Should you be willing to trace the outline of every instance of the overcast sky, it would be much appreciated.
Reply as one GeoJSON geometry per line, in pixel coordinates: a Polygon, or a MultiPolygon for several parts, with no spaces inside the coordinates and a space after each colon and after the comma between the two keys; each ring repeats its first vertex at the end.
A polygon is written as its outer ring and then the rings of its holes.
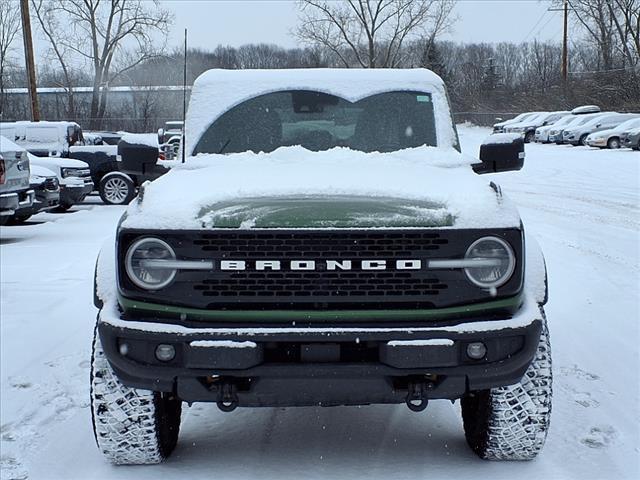
{"type": "MultiPolygon", "coordinates": [[[[174,14],[174,22],[170,36],[170,46],[181,45],[184,29],[189,29],[189,46],[211,49],[220,44],[236,46],[248,43],[272,43],[287,47],[296,46],[297,41],[290,33],[296,26],[298,12],[296,2],[290,0],[162,0],[162,5],[174,14]]],[[[537,0],[459,0],[454,12],[459,18],[452,33],[446,36],[447,39],[463,42],[490,42],[511,41],[518,42],[535,38],[543,40],[554,39],[560,42],[562,29],[562,12],[547,12],[551,1],[537,0]]]]}

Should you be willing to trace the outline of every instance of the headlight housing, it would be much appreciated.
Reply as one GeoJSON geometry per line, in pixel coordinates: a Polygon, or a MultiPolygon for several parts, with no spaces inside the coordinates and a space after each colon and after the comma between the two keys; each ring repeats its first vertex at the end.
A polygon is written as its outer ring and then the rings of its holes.
{"type": "Polygon", "coordinates": [[[78,176],[79,169],[77,168],[62,168],[61,171],[61,175],[64,179],[65,178],[73,176],[78,176]]]}
{"type": "Polygon", "coordinates": [[[170,266],[166,267],[153,260],[175,260],[176,256],[174,251],[170,245],[164,241],[157,238],[150,237],[146,237],[137,240],[131,245],[127,251],[125,259],[125,269],[128,276],[135,285],[146,290],[158,290],[163,288],[170,284],[175,277],[177,270],[170,266]]]}
{"type": "Polygon", "coordinates": [[[515,271],[516,261],[513,250],[509,244],[499,237],[490,236],[481,238],[472,243],[465,254],[465,259],[473,261],[477,264],[464,269],[467,277],[472,283],[482,288],[492,289],[504,285],[511,277],[515,271]]]}

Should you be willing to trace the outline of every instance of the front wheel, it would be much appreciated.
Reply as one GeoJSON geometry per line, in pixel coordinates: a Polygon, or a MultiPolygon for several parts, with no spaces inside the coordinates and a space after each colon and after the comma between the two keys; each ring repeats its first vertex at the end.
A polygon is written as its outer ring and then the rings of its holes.
{"type": "Polygon", "coordinates": [[[535,136],[535,132],[530,131],[526,133],[524,137],[524,142],[526,143],[530,143],[534,141],[535,136]]]}
{"type": "Polygon", "coordinates": [[[621,147],[619,138],[615,137],[613,137],[609,139],[607,143],[607,147],[610,149],[617,149],[621,147]]]}
{"type": "Polygon", "coordinates": [[[106,458],[115,464],[156,464],[161,462],[171,454],[176,445],[179,432],[181,409],[181,400],[170,394],[132,388],[124,386],[115,375],[106,358],[96,328],[94,335],[91,368],[91,409],[95,439],[99,448],[106,458]]]}
{"type": "Polygon", "coordinates": [[[579,140],[579,145],[584,146],[586,146],[587,145],[586,140],[588,136],[587,134],[583,135],[582,135],[579,140]]]}
{"type": "Polygon", "coordinates": [[[464,428],[467,441],[470,446],[479,457],[489,460],[530,460],[536,457],[541,450],[545,442],[550,421],[552,392],[551,354],[548,330],[543,312],[543,326],[535,358],[518,384],[474,392],[463,398],[461,402],[464,428]]]}
{"type": "Polygon", "coordinates": [[[130,177],[120,172],[110,172],[101,179],[99,185],[99,194],[103,202],[110,205],[126,205],[135,197],[135,185],[130,177]]]}

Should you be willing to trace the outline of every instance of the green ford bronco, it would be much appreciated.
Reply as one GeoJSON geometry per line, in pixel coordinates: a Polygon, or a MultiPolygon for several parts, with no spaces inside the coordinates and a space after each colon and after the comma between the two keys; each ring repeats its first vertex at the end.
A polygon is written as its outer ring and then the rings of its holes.
{"type": "Polygon", "coordinates": [[[551,408],[551,358],[544,306],[547,298],[546,268],[539,247],[526,235],[516,208],[493,182],[479,175],[521,169],[525,157],[521,137],[502,133],[481,146],[479,158],[462,155],[443,80],[428,70],[319,70],[207,71],[194,83],[182,143],[186,160],[157,180],[145,184],[120,221],[114,238],[101,250],[96,267],[94,301],[99,311],[93,344],[91,398],[94,432],[99,449],[115,464],[161,463],[177,445],[183,403],[214,402],[225,412],[240,407],[274,407],[403,404],[417,413],[435,399],[460,400],[465,436],[471,448],[483,459],[526,460],[536,457],[545,442],[551,408]]]}

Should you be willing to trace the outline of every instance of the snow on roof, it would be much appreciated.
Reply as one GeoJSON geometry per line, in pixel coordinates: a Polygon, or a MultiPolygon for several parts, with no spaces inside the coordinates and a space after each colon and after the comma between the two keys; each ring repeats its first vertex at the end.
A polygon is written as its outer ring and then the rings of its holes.
{"type": "Polygon", "coordinates": [[[141,202],[135,201],[130,204],[122,226],[126,228],[157,229],[205,229],[216,225],[205,225],[203,218],[221,202],[254,198],[277,197],[335,196],[387,197],[412,200],[426,200],[442,204],[449,214],[455,217],[454,226],[458,228],[506,228],[519,226],[520,218],[514,206],[505,199],[499,199],[486,180],[475,174],[469,165],[478,161],[459,153],[453,148],[420,147],[387,153],[366,153],[338,147],[321,153],[298,147],[282,147],[271,153],[255,153],[251,152],[223,155],[211,154],[192,157],[184,164],[179,164],[166,174],[145,186],[141,202]]]}
{"type": "Polygon", "coordinates": [[[439,76],[427,69],[312,69],[234,70],[214,69],[205,72],[197,78],[193,86],[186,119],[186,151],[188,155],[192,153],[200,137],[219,116],[234,106],[256,96],[282,90],[304,89],[318,91],[338,96],[353,102],[365,97],[382,92],[408,90],[428,92],[432,94],[436,119],[436,131],[439,145],[450,146],[455,143],[455,136],[443,81],[439,76]]]}
{"type": "Polygon", "coordinates": [[[132,133],[124,133],[122,137],[121,136],[121,141],[131,144],[143,145],[151,147],[158,148],[158,137],[157,133],[142,133],[138,134],[132,133]]]}

